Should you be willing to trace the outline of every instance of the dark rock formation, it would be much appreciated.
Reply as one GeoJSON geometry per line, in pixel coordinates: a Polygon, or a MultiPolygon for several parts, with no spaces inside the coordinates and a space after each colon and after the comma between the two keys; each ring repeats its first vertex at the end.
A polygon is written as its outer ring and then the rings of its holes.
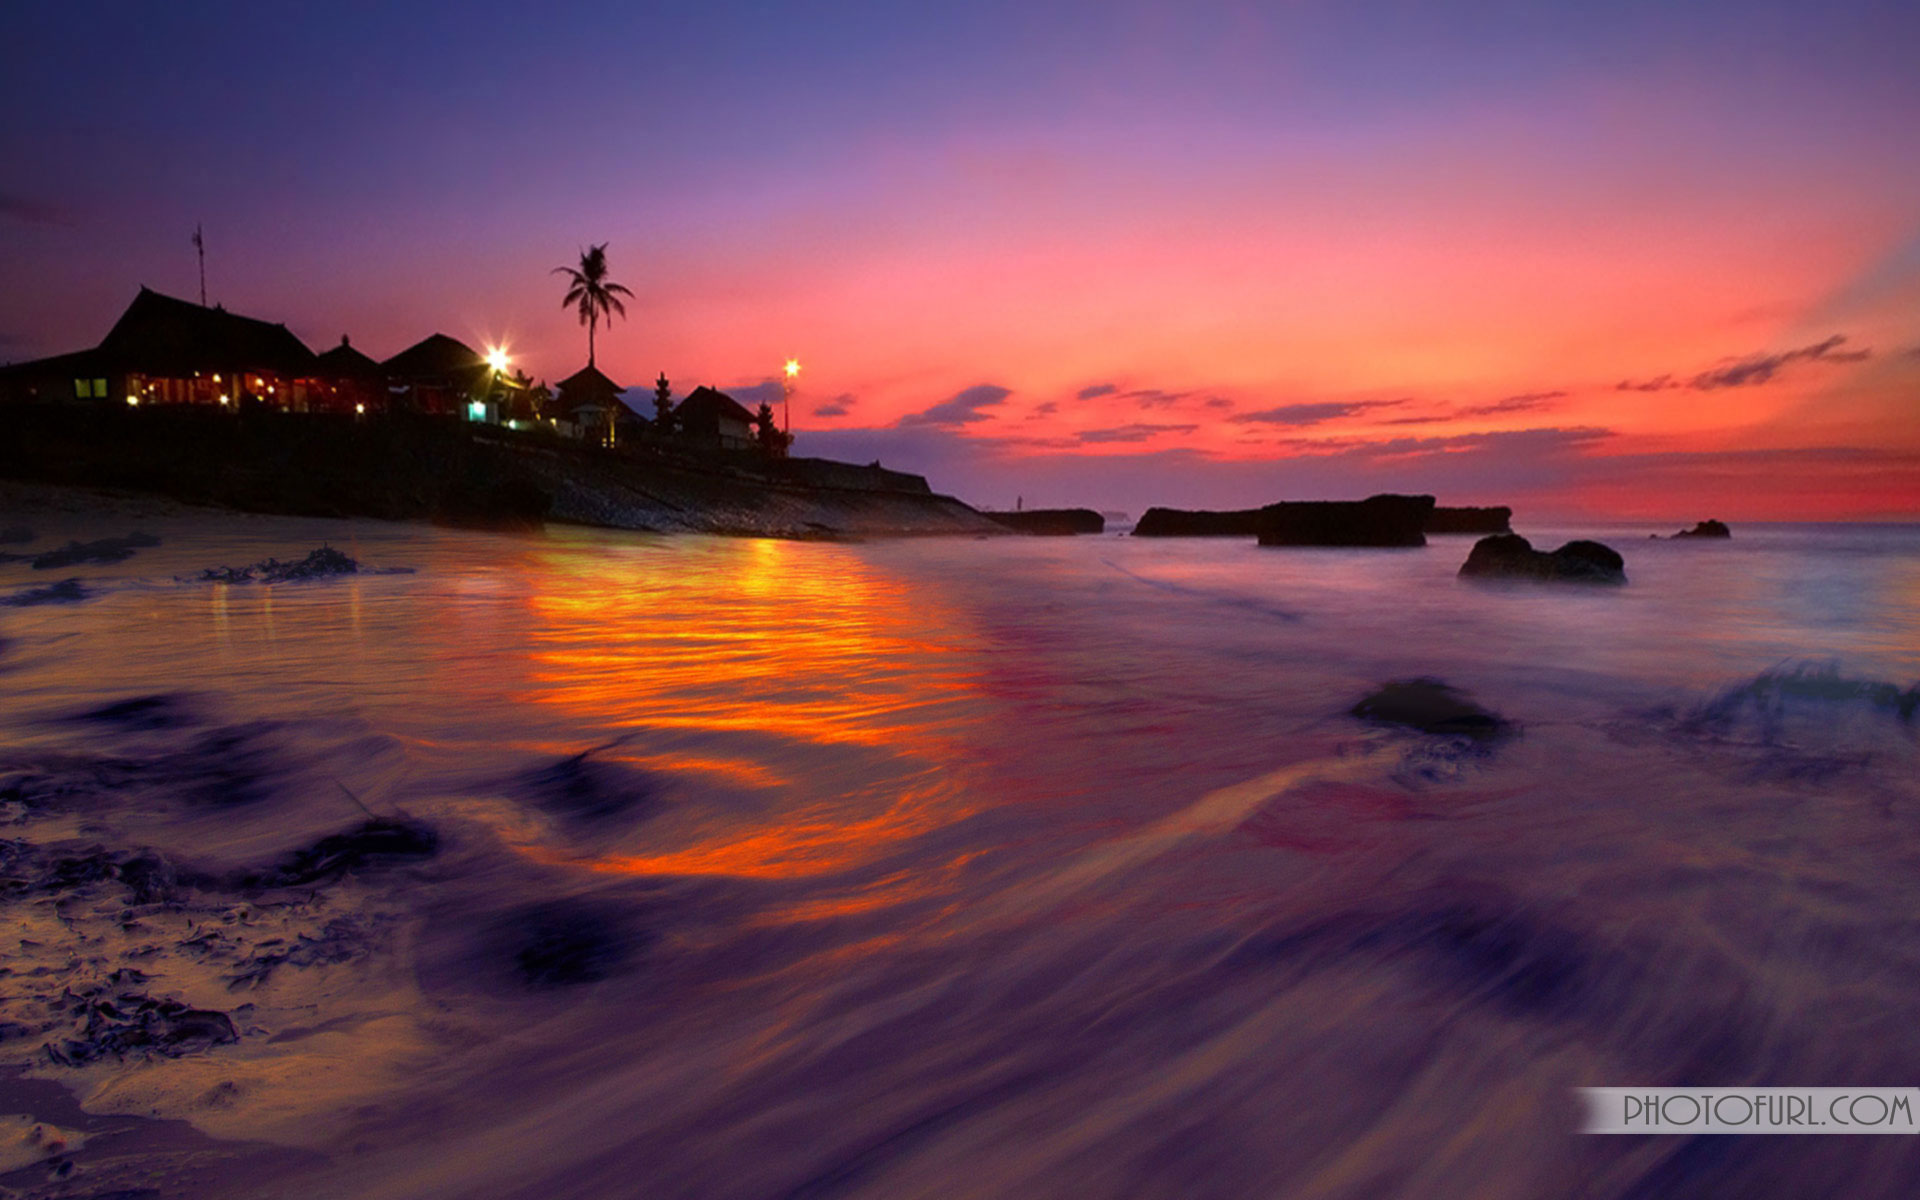
{"type": "Polygon", "coordinates": [[[1495,534],[1512,532],[1510,524],[1512,511],[1508,506],[1489,507],[1435,507],[1428,519],[1425,529],[1426,534],[1495,534]]]}
{"type": "Polygon", "coordinates": [[[1435,506],[1432,496],[1379,495],[1360,501],[1319,501],[1281,502],[1256,509],[1216,511],[1149,508],[1132,530],[1135,537],[1198,537],[1231,536],[1257,538],[1263,546],[1424,546],[1424,531],[1435,506]]]}
{"type": "Polygon", "coordinates": [[[1390,682],[1361,700],[1349,710],[1351,715],[1378,723],[1407,727],[1429,734],[1467,737],[1482,741],[1490,741],[1511,732],[1511,722],[1473,702],[1465,693],[1432,677],[1390,682]]]}
{"type": "Polygon", "coordinates": [[[244,887],[297,887],[332,881],[365,868],[416,861],[432,856],[438,848],[439,838],[433,829],[417,822],[373,817],[356,828],[321,838],[312,845],[291,853],[267,873],[243,877],[244,887]]]}
{"type": "Polygon", "coordinates": [[[79,578],[71,578],[57,583],[37,588],[30,588],[19,591],[0,599],[0,605],[12,607],[32,607],[49,604],[77,603],[86,599],[88,592],[79,578]]]}
{"type": "Polygon", "coordinates": [[[1677,532],[1671,537],[1676,538],[1716,538],[1725,539],[1731,537],[1730,528],[1724,523],[1715,519],[1708,519],[1700,522],[1690,529],[1677,532]]]}
{"type": "Polygon", "coordinates": [[[122,538],[106,538],[87,543],[70,542],[64,547],[35,556],[30,560],[33,569],[57,569],[84,564],[109,564],[121,562],[133,556],[137,549],[160,546],[160,539],[149,534],[137,532],[122,538]]]}
{"type": "Polygon", "coordinates": [[[1083,534],[1099,534],[1104,532],[1105,518],[1097,511],[1081,508],[1071,509],[1040,509],[1011,512],[988,512],[984,514],[997,523],[1023,533],[1046,536],[1069,536],[1083,534]]]}
{"type": "Polygon", "coordinates": [[[1513,534],[1485,537],[1477,541],[1459,572],[1461,578],[1516,578],[1548,581],[1611,584],[1626,584],[1623,559],[1618,553],[1600,543],[1583,540],[1570,542],[1551,552],[1535,551],[1525,537],[1513,534]]]}
{"type": "Polygon", "coordinates": [[[1152,506],[1143,514],[1133,530],[1133,537],[1201,537],[1222,536],[1257,537],[1262,509],[1222,511],[1182,510],[1152,506]]]}
{"type": "Polygon", "coordinates": [[[1425,545],[1424,527],[1434,508],[1433,496],[1377,495],[1358,502],[1333,501],[1281,503],[1262,508],[1258,539],[1261,546],[1300,546],[1415,547],[1425,545]]]}
{"type": "Polygon", "coordinates": [[[206,581],[234,584],[258,581],[268,583],[296,582],[358,572],[360,568],[356,560],[328,546],[324,546],[309,553],[304,559],[294,562],[285,562],[272,558],[244,567],[209,568],[199,577],[206,581]]]}

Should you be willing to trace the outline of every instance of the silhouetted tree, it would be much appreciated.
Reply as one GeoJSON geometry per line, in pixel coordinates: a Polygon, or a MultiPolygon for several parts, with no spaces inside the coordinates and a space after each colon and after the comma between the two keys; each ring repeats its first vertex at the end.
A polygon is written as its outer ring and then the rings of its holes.
{"type": "Polygon", "coordinates": [[[791,441],[790,436],[777,428],[773,411],[769,403],[762,401],[755,416],[756,437],[759,444],[765,452],[776,457],[782,454],[791,441]]]}
{"type": "Polygon", "coordinates": [[[655,392],[656,418],[654,427],[656,432],[663,435],[670,434],[673,429],[673,415],[670,383],[662,371],[657,381],[655,392]]]}
{"type": "Polygon", "coordinates": [[[615,314],[625,317],[625,309],[620,297],[633,295],[629,289],[609,279],[606,252],[607,244],[603,243],[582,251],[578,267],[558,267],[553,271],[568,276],[569,288],[563,300],[563,307],[576,310],[581,323],[589,328],[589,366],[595,366],[595,336],[598,324],[603,319],[610,323],[615,314]]]}

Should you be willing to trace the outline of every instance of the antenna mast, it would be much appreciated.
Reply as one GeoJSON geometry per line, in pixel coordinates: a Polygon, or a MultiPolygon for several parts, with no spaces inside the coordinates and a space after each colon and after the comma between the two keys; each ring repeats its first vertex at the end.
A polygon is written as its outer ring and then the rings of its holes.
{"type": "Polygon", "coordinates": [[[204,242],[201,224],[196,223],[196,229],[192,239],[197,252],[199,263],[200,305],[206,307],[206,294],[204,248],[204,242]]]}

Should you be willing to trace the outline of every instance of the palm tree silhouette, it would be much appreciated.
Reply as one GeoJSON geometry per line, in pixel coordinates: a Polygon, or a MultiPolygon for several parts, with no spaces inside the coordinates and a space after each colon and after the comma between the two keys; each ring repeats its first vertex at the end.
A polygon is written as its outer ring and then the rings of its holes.
{"type": "Polygon", "coordinates": [[[558,267],[552,272],[567,275],[570,286],[563,300],[563,307],[577,310],[580,322],[589,328],[589,366],[595,366],[595,334],[598,322],[604,318],[610,325],[614,314],[624,317],[625,309],[619,297],[634,295],[629,289],[607,278],[606,242],[582,250],[578,267],[558,267]]]}

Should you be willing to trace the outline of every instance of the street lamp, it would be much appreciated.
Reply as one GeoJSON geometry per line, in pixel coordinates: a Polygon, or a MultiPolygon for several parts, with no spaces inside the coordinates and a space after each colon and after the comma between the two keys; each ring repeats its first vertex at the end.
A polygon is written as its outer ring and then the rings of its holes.
{"type": "Polygon", "coordinates": [[[785,361],[782,384],[783,390],[783,416],[784,432],[791,435],[790,408],[790,395],[801,368],[799,361],[793,357],[785,361]]]}

